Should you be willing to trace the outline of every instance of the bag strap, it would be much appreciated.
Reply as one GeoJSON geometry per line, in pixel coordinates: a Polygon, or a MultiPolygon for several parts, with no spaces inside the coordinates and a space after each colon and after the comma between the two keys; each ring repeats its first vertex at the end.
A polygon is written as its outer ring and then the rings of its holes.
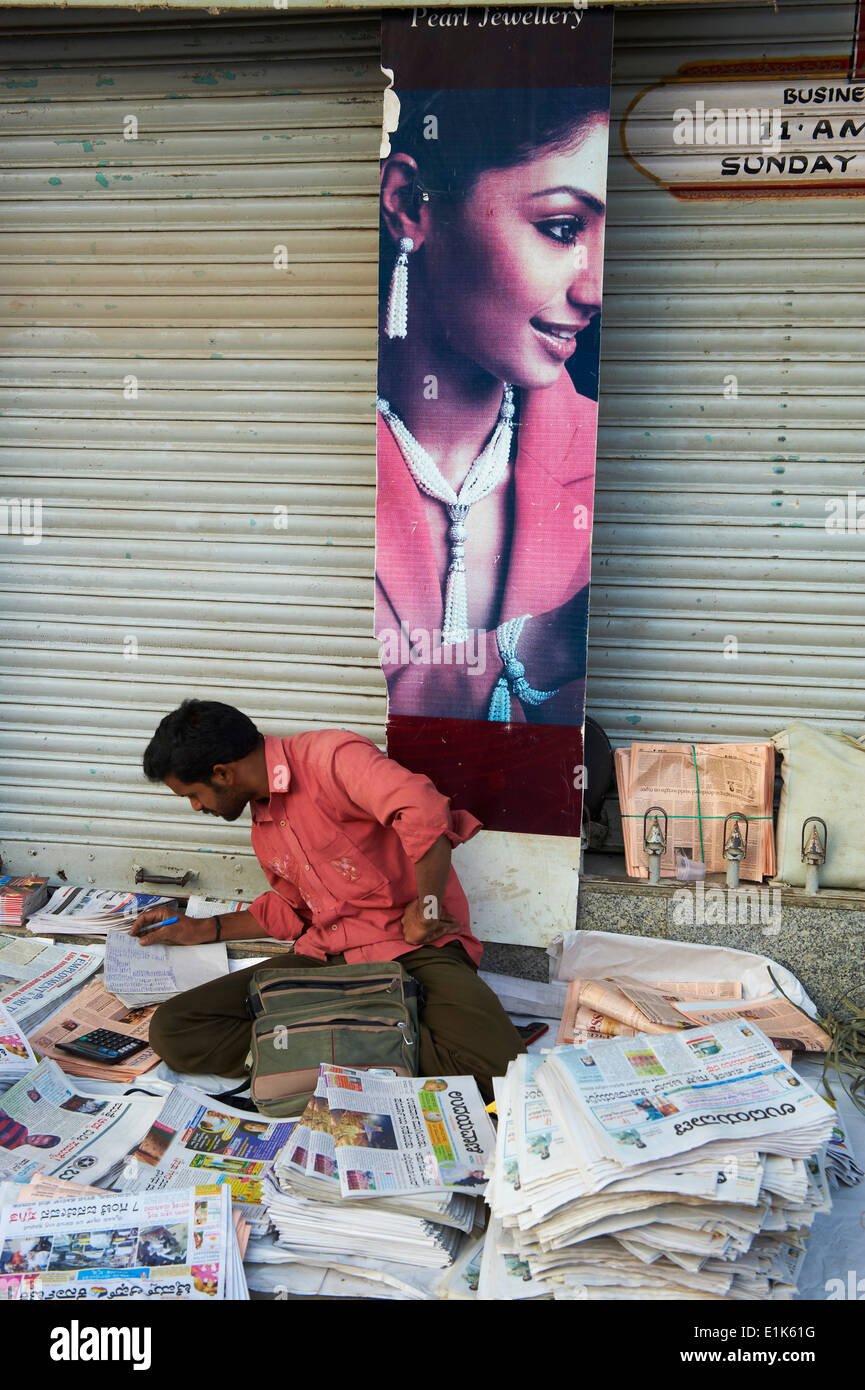
{"type": "Polygon", "coordinates": [[[259,1113],[258,1108],[250,1097],[243,1097],[239,1094],[248,1088],[250,1083],[248,1077],[235,1088],[211,1095],[211,1099],[218,1101],[232,1102],[235,1108],[250,1112],[259,1113]]]}

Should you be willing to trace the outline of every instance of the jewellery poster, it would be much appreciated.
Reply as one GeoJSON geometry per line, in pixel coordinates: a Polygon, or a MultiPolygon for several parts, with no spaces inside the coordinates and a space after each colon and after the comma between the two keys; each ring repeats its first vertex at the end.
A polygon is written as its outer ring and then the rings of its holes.
{"type": "Polygon", "coordinates": [[[381,65],[392,83],[385,95],[381,169],[375,630],[388,689],[388,751],[495,829],[578,836],[583,786],[582,752],[612,40],[612,11],[569,7],[417,9],[384,14],[381,65]]]}

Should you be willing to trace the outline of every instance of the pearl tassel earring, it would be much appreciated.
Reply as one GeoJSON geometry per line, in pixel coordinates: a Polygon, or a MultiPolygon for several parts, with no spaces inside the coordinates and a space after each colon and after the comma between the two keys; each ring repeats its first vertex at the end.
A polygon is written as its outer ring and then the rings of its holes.
{"type": "Polygon", "coordinates": [[[414,250],[414,242],[412,238],[404,237],[399,242],[399,253],[395,262],[389,292],[385,324],[385,330],[389,338],[407,338],[408,291],[407,271],[408,255],[414,250]]]}

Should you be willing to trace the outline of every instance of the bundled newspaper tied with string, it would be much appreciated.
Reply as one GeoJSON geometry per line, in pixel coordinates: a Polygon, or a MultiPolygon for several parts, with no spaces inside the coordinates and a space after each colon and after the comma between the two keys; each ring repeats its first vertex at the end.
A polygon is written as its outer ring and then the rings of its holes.
{"type": "Polygon", "coordinates": [[[706,874],[726,872],[726,861],[723,856],[725,817],[738,815],[741,835],[746,844],[739,871],[740,880],[759,882],[775,873],[773,810],[775,751],[771,742],[736,744],[635,743],[616,750],[615,759],[627,870],[630,877],[648,878],[646,853],[643,846],[644,814],[652,807],[661,807],[667,814],[667,843],[660,861],[661,878],[681,877],[685,863],[704,864],[706,874]]]}
{"type": "Polygon", "coordinates": [[[142,1301],[203,1301],[248,1298],[227,1187],[201,1187],[154,1193],[94,1193],[63,1200],[55,1197],[4,1206],[0,1219],[0,1299],[7,1301],[76,1301],[80,1299],[136,1299],[142,1301]]]}
{"type": "Polygon", "coordinates": [[[52,1013],[58,1002],[80,986],[101,967],[104,957],[104,947],[76,947],[56,945],[48,938],[21,938],[0,934],[0,1001],[17,1022],[31,1031],[52,1013]]]}

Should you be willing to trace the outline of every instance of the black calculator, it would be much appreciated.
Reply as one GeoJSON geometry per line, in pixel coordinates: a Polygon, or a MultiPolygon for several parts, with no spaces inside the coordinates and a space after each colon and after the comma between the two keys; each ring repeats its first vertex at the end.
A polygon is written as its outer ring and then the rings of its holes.
{"type": "Polygon", "coordinates": [[[124,1062],[147,1047],[147,1043],[124,1034],[103,1029],[98,1029],[82,1035],[70,1043],[56,1043],[59,1050],[96,1062],[111,1065],[124,1062]]]}

